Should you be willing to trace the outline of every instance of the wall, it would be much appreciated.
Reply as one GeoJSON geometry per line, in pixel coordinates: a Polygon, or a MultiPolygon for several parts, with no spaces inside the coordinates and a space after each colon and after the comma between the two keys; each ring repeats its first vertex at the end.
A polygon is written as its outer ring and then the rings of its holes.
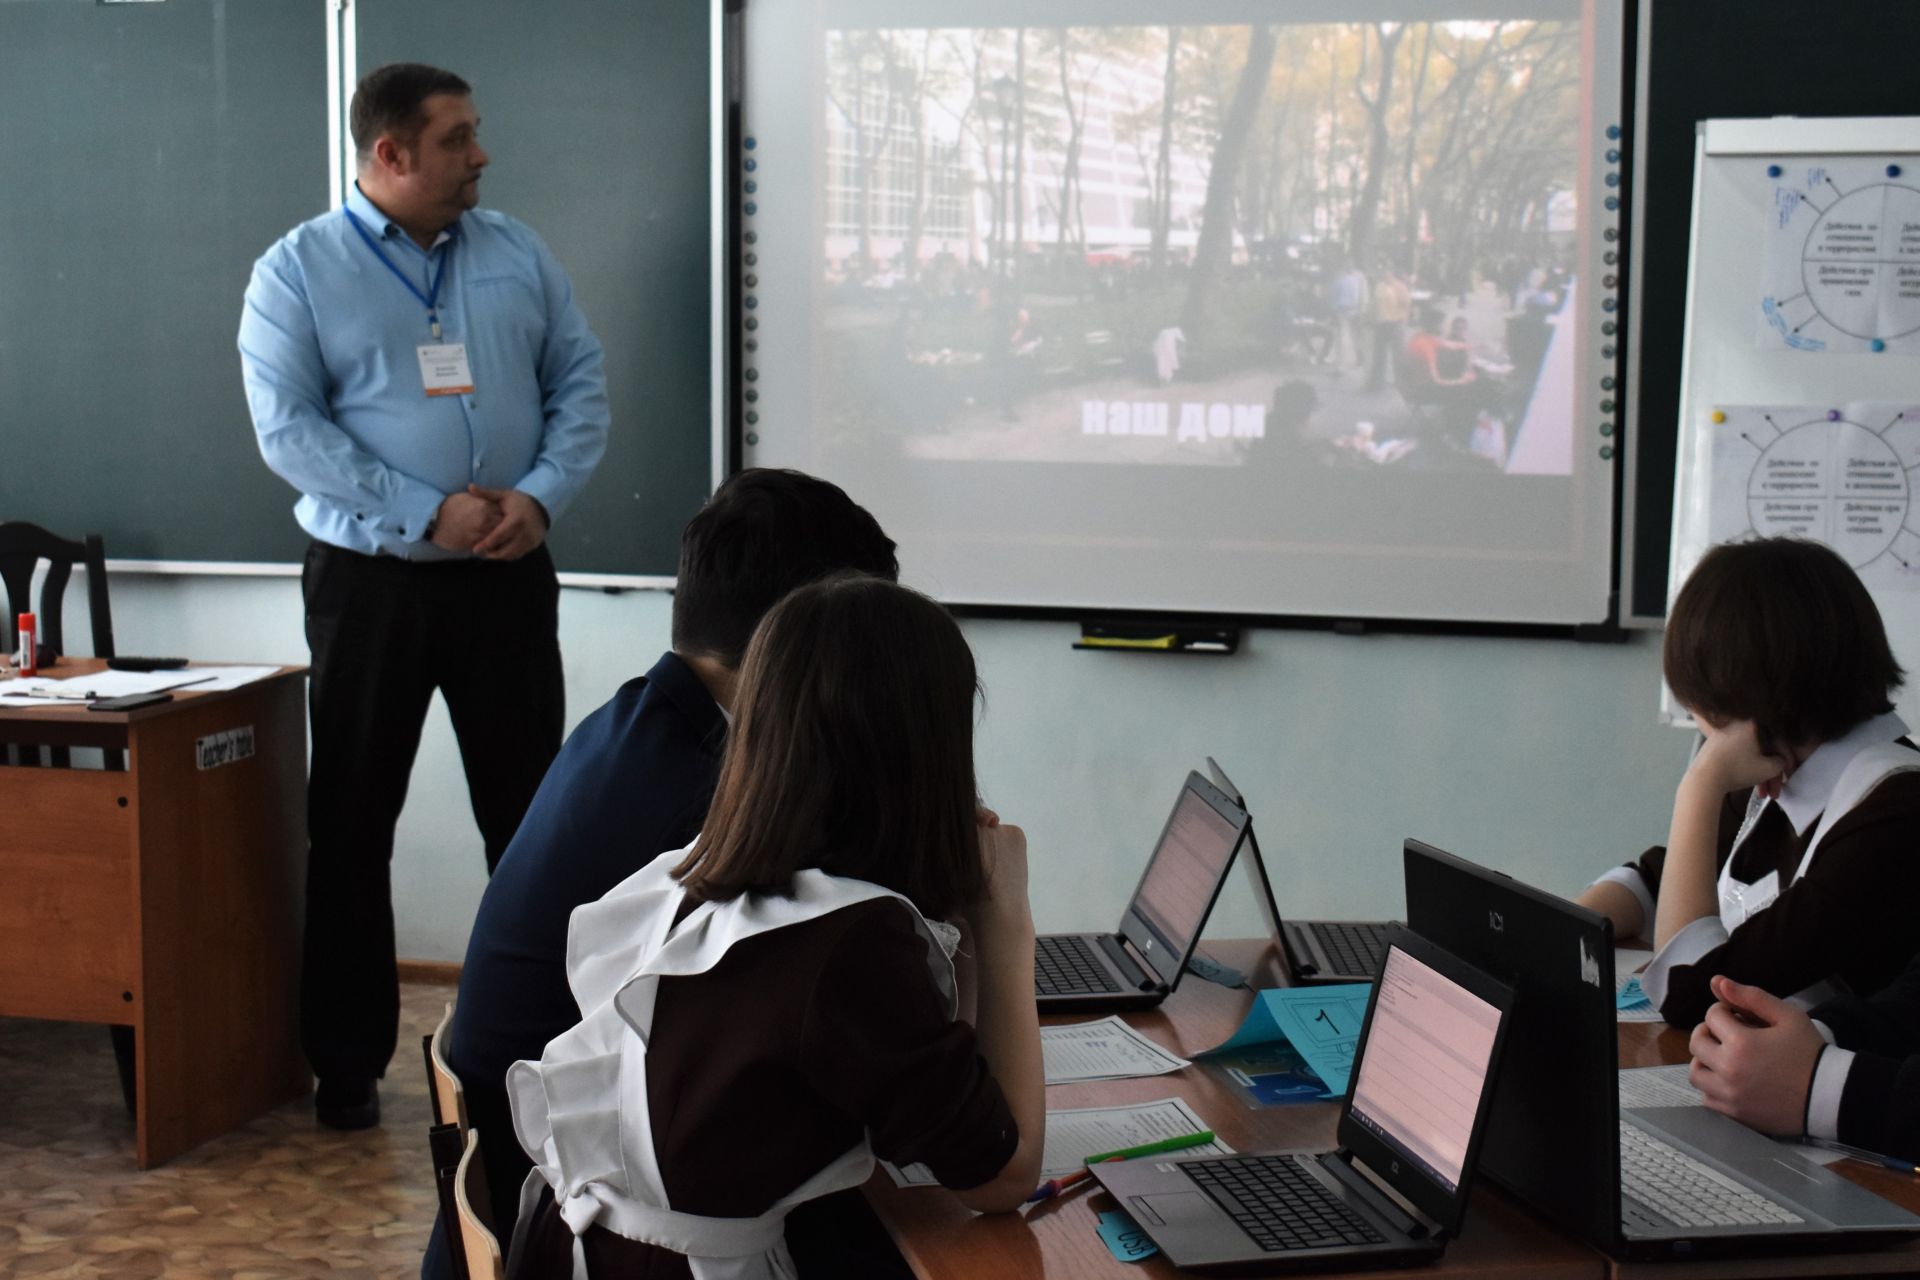
{"type": "MultiPolygon", "coordinates": [[[[1249,797],[1283,912],[1329,919],[1402,916],[1400,842],[1408,834],[1568,893],[1610,863],[1664,837],[1672,791],[1686,760],[1688,735],[1657,724],[1658,636],[1641,636],[1623,647],[1552,641],[1252,632],[1242,653],[1228,658],[1074,652],[1069,624],[973,620],[966,625],[987,691],[977,747],[985,800],[1030,833],[1035,920],[1043,931],[1112,927],[1187,771],[1212,753],[1249,797]]],[[[401,955],[458,961],[485,876],[450,727],[436,699],[399,830],[394,880],[401,955]]],[[[117,575],[112,586],[116,639],[122,653],[181,653],[208,660],[306,661],[298,587],[293,579],[117,575]]],[[[567,590],[560,606],[571,724],[648,666],[668,641],[669,596],[567,590]]],[[[1209,934],[1244,937],[1262,926],[1236,874],[1209,934]]],[[[75,584],[66,627],[76,642],[86,634],[83,584],[75,584]]]]}

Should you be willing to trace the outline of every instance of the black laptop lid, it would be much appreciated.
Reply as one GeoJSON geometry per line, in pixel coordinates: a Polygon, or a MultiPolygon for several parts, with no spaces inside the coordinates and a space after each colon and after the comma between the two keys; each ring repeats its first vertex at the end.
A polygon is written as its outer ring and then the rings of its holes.
{"type": "Polygon", "coordinates": [[[1480,1172],[1562,1228],[1596,1244],[1616,1238],[1619,1218],[1617,1038],[1611,924],[1606,918],[1567,901],[1411,839],[1404,844],[1407,921],[1413,931],[1515,988],[1510,1029],[1480,1161],[1480,1172]]]}
{"type": "Polygon", "coordinates": [[[1395,926],[1389,932],[1382,969],[1370,999],[1338,1128],[1339,1144],[1450,1235],[1458,1234],[1486,1124],[1513,998],[1512,989],[1407,929],[1395,926]]]}
{"type": "Polygon", "coordinates": [[[1249,827],[1248,815],[1224,793],[1194,772],[1189,773],[1122,919],[1120,931],[1144,959],[1162,986],[1172,988],[1187,964],[1249,827]]]}

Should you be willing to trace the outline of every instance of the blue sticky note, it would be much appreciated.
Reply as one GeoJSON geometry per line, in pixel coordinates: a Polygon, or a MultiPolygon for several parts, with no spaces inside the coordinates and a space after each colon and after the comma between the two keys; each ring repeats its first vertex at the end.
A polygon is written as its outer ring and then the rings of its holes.
{"type": "Polygon", "coordinates": [[[1640,977],[1636,975],[1630,977],[1621,986],[1616,998],[1617,1010],[1628,1011],[1651,1006],[1650,998],[1643,991],[1640,977]]]}
{"type": "Polygon", "coordinates": [[[1308,1066],[1326,1085],[1326,1097],[1340,1097],[1347,1092],[1352,1061],[1373,984],[1361,983],[1261,990],[1240,1028],[1225,1043],[1205,1052],[1209,1054],[1277,1041],[1291,1044],[1308,1066]]]}
{"type": "Polygon", "coordinates": [[[1159,1252],[1157,1247],[1126,1213],[1116,1210],[1100,1212],[1098,1234],[1116,1260],[1124,1262],[1139,1262],[1159,1252]]]}

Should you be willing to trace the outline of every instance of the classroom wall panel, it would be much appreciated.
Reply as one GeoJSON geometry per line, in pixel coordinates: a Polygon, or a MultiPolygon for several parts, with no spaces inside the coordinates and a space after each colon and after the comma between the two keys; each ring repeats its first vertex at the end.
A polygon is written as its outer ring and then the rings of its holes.
{"type": "MultiPolygon", "coordinates": [[[[1184,775],[1212,753],[1247,794],[1283,911],[1318,918],[1377,918],[1401,915],[1399,842],[1409,834],[1565,893],[1663,837],[1690,736],[1657,723],[1658,644],[1651,636],[1613,647],[1550,640],[1251,632],[1244,653],[1231,658],[1073,652],[1070,624],[976,619],[963,623],[987,691],[976,734],[984,799],[1030,833],[1035,919],[1042,930],[1109,928],[1117,921],[1184,775]]],[[[393,878],[401,955],[428,960],[460,961],[486,873],[449,724],[435,700],[399,829],[393,878]]],[[[192,653],[207,659],[305,661],[297,588],[287,580],[115,578],[116,633],[127,651],[192,653]]],[[[654,590],[617,596],[572,589],[560,601],[570,727],[650,665],[668,642],[670,597],[654,590]]],[[[1209,934],[1218,937],[1254,935],[1263,926],[1236,871],[1209,934]]]]}
{"type": "MultiPolygon", "coordinates": [[[[0,519],[29,519],[69,536],[102,533],[110,559],[297,564],[307,542],[291,515],[297,494],[261,462],[247,410],[235,342],[244,291],[255,259],[290,227],[329,209],[326,0],[168,0],[163,5],[10,0],[0,5],[0,345],[0,519]]],[[[709,8],[702,0],[582,0],[539,6],[496,0],[376,0],[357,4],[359,70],[404,57],[447,65],[474,84],[493,158],[482,200],[529,223],[558,254],[606,351],[614,425],[605,461],[552,534],[561,570],[613,575],[671,575],[681,526],[710,491],[709,8]]]]}

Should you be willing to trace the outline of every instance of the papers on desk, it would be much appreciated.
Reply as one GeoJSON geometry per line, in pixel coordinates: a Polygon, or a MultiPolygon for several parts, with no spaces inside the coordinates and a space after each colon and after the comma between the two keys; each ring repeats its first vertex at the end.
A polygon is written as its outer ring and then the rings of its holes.
{"type": "Polygon", "coordinates": [[[1652,958],[1652,952],[1643,949],[1622,947],[1615,950],[1615,973],[1617,1021],[1622,1022],[1663,1022],[1663,1017],[1641,988],[1639,973],[1652,958]]]}
{"type": "Polygon", "coordinates": [[[277,665],[233,665],[229,666],[195,666],[191,671],[173,673],[212,677],[208,679],[197,680],[192,687],[196,693],[232,690],[274,674],[280,669],[277,665]]]}
{"type": "MultiPolygon", "coordinates": [[[[1088,1156],[1203,1131],[1209,1128],[1182,1098],[1173,1097],[1146,1103],[1049,1111],[1041,1177],[1045,1179],[1063,1176],[1085,1166],[1088,1156]]],[[[1181,1156],[1231,1154],[1233,1149],[1217,1141],[1183,1149],[1181,1156]]]]}
{"type": "Polygon", "coordinates": [[[1354,1056],[1372,987],[1369,982],[1266,990],[1257,992],[1255,1001],[1238,1031],[1224,1043],[1199,1055],[1203,1058],[1279,1043],[1289,1044],[1309,1069],[1325,1084],[1325,1099],[1345,1095],[1354,1056]]]}
{"type": "Polygon", "coordinates": [[[1152,1076],[1178,1070],[1190,1065],[1189,1061],[1173,1055],[1133,1029],[1116,1015],[1098,1021],[1042,1027],[1040,1032],[1046,1079],[1048,1085],[1152,1076]]]}
{"type": "Polygon", "coordinates": [[[1619,1074],[1619,1104],[1622,1108],[1671,1107],[1697,1107],[1705,1105],[1702,1094],[1689,1083],[1690,1064],[1683,1063],[1664,1066],[1620,1069],[1619,1074]]]}
{"type": "Polygon", "coordinates": [[[0,685],[0,701],[9,706],[44,707],[65,702],[84,703],[91,700],[163,691],[204,682],[208,674],[183,669],[154,673],[105,671],[62,678],[43,676],[19,677],[0,685]]]}
{"type": "Polygon", "coordinates": [[[189,688],[196,692],[230,690],[275,673],[277,666],[207,666],[156,672],[140,672],[105,670],[84,675],[20,677],[0,683],[0,706],[45,708],[51,705],[81,704],[94,700],[189,688]]]}
{"type": "MultiPolygon", "coordinates": [[[[1147,1103],[1047,1111],[1042,1180],[1059,1177],[1083,1167],[1088,1156],[1209,1129],[1183,1099],[1168,1098],[1147,1103]]],[[[937,1180],[925,1165],[918,1164],[901,1167],[881,1162],[898,1187],[937,1185],[937,1180]]],[[[1217,1141],[1182,1150],[1181,1155],[1231,1154],[1233,1149],[1217,1141]]]]}

